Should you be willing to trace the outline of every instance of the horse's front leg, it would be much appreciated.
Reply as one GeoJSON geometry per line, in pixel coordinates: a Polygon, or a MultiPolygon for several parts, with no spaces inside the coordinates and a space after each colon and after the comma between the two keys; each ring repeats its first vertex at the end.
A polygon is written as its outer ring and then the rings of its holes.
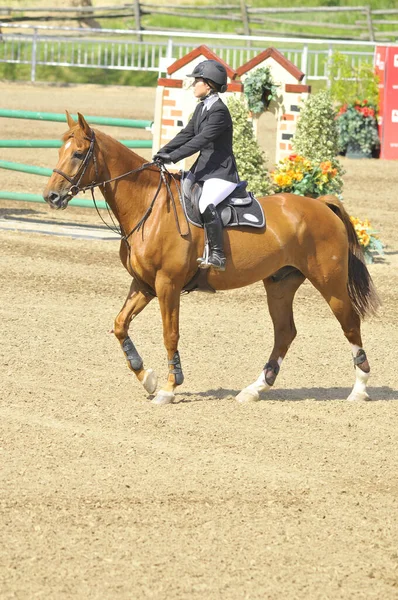
{"type": "Polygon", "coordinates": [[[164,343],[167,351],[168,357],[169,372],[167,382],[157,394],[152,402],[155,404],[168,404],[174,401],[175,396],[174,391],[177,386],[182,384],[184,379],[178,350],[179,332],[179,321],[180,299],[181,288],[174,281],[162,279],[156,286],[162,318],[164,343]]]}
{"type": "Polygon", "coordinates": [[[134,373],[149,394],[153,394],[157,386],[157,377],[155,372],[151,369],[144,369],[143,361],[128,334],[129,327],[132,319],[140,313],[147,305],[152,300],[153,296],[143,294],[138,288],[135,280],[133,280],[126,300],[121,310],[115,320],[113,331],[121,346],[129,367],[134,373]]]}

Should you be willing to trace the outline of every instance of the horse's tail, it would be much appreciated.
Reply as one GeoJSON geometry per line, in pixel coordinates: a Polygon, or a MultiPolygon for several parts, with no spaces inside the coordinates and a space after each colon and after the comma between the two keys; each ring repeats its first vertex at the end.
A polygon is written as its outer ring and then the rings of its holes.
{"type": "Polygon", "coordinates": [[[340,218],[345,226],[347,234],[349,247],[348,268],[348,280],[347,285],[348,293],[354,309],[357,314],[363,318],[368,315],[375,314],[381,303],[373,282],[365,263],[362,249],[360,245],[353,225],[348,214],[340,200],[336,197],[332,195],[326,195],[318,198],[323,202],[340,218]]]}

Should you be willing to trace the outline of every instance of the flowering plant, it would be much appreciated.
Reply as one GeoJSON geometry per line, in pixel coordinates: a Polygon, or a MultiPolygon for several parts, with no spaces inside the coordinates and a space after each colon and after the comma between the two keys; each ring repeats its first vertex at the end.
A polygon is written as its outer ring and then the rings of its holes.
{"type": "Polygon", "coordinates": [[[377,232],[373,230],[370,222],[366,219],[362,221],[355,217],[350,216],[351,223],[353,224],[358,240],[364,252],[365,261],[369,264],[373,262],[374,256],[375,255],[384,256],[384,246],[378,237],[377,232]]]}
{"type": "Polygon", "coordinates": [[[336,117],[339,135],[339,152],[346,153],[349,146],[357,149],[368,157],[372,157],[372,150],[380,145],[376,118],[376,107],[366,100],[357,100],[353,103],[349,104],[343,104],[340,108],[336,117]]]}
{"type": "Polygon", "coordinates": [[[324,161],[319,163],[310,160],[298,154],[292,154],[279,162],[275,169],[271,174],[271,178],[274,184],[276,193],[281,192],[288,192],[300,195],[312,197],[317,197],[321,195],[330,194],[340,195],[342,187],[342,179],[341,181],[342,170],[338,161],[334,159],[324,161]]]}

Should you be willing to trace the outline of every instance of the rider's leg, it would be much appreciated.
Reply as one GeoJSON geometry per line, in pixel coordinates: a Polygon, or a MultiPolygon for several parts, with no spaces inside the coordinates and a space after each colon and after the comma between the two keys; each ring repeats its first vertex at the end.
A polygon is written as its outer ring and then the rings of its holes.
{"type": "Polygon", "coordinates": [[[223,236],[222,223],[218,213],[215,208],[219,204],[236,188],[237,184],[219,179],[215,178],[204,181],[201,197],[199,201],[199,209],[202,216],[209,245],[209,254],[207,259],[198,259],[200,268],[207,268],[212,267],[218,270],[225,270],[225,256],[223,250],[223,236]]]}
{"type": "Polygon", "coordinates": [[[202,216],[209,247],[209,252],[207,258],[198,260],[200,268],[206,269],[212,267],[217,270],[225,271],[225,265],[226,261],[223,249],[223,229],[221,219],[214,205],[210,204],[205,210],[202,216]]]}

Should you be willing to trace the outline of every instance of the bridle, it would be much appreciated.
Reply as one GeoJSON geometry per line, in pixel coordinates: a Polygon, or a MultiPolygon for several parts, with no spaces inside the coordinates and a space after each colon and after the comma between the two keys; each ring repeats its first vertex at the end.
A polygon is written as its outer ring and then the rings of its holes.
{"type": "Polygon", "coordinates": [[[185,217],[188,228],[186,233],[182,232],[180,226],[177,212],[175,204],[175,200],[165,173],[167,173],[173,179],[181,201],[181,191],[172,173],[169,172],[163,163],[156,161],[145,163],[138,168],[124,173],[118,176],[101,182],[97,182],[98,176],[98,168],[94,148],[96,139],[95,132],[91,130],[92,137],[85,136],[84,139],[90,142],[89,148],[76,173],[71,177],[59,169],[55,168],[52,170],[68,181],[71,185],[67,195],[73,197],[80,192],[84,192],[90,189],[96,210],[105,224],[112,230],[117,232],[128,245],[128,239],[135,231],[140,229],[147,219],[152,211],[155,202],[161,189],[163,183],[165,184],[168,194],[171,200],[178,230],[181,236],[189,235],[189,227],[187,217],[185,217]],[[144,215],[135,226],[128,234],[122,235],[121,231],[117,228],[111,214],[107,202],[108,211],[114,224],[115,228],[110,227],[104,220],[100,214],[94,196],[94,189],[124,178],[131,175],[139,172],[154,166],[159,169],[160,177],[159,183],[154,197],[144,215]],[[92,158],[95,170],[95,180],[88,185],[79,187],[92,158]]]}
{"type": "MultiPolygon", "coordinates": [[[[92,131],[92,138],[85,137],[84,139],[88,140],[90,144],[89,148],[85,156],[76,173],[71,177],[62,171],[58,169],[54,168],[52,171],[60,175],[68,181],[71,185],[68,195],[72,197],[76,195],[81,191],[84,191],[84,188],[80,188],[80,183],[85,174],[91,158],[93,159],[94,166],[95,170],[95,174],[96,180],[98,177],[98,172],[97,163],[94,151],[95,137],[94,131],[92,131]]],[[[96,182],[92,182],[93,184],[96,182]]]]}
{"type": "Polygon", "coordinates": [[[83,138],[90,142],[89,148],[76,173],[71,177],[59,169],[55,168],[52,170],[68,181],[71,185],[67,195],[73,197],[80,192],[84,192],[88,190],[92,190],[97,187],[103,186],[114,181],[122,179],[129,175],[142,171],[152,166],[157,166],[159,169],[162,176],[164,170],[168,172],[164,165],[156,161],[145,163],[138,168],[131,170],[113,178],[101,182],[93,181],[86,186],[80,187],[80,183],[84,176],[89,165],[90,159],[93,159],[93,162],[95,170],[95,179],[98,179],[98,171],[97,160],[94,152],[94,148],[96,139],[94,131],[92,131],[92,137],[90,138],[86,136],[83,138]]]}

